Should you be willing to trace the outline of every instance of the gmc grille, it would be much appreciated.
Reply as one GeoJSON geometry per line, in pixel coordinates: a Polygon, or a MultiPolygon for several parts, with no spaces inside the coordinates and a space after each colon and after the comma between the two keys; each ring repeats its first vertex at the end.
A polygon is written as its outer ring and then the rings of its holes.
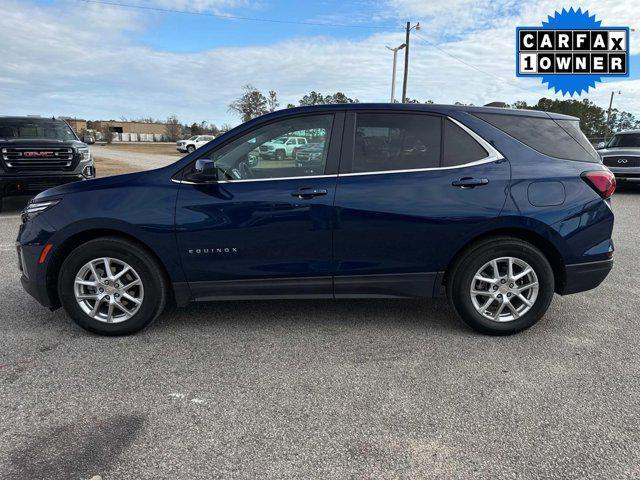
{"type": "Polygon", "coordinates": [[[603,157],[603,161],[604,165],[611,167],[640,167],[640,157],[636,156],[626,155],[621,155],[617,156],[607,156],[603,157]]]}
{"type": "Polygon", "coordinates": [[[4,168],[8,171],[27,171],[31,170],[46,171],[73,170],[74,166],[74,153],[73,149],[65,147],[40,148],[24,147],[9,147],[7,148],[2,148],[2,160],[4,168]]]}

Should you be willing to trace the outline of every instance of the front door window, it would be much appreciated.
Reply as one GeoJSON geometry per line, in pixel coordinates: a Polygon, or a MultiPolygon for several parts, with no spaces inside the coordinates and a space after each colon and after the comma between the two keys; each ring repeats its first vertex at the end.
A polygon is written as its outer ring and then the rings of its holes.
{"type": "Polygon", "coordinates": [[[316,176],[324,173],[326,164],[333,118],[333,114],[325,114],[292,118],[272,123],[241,136],[224,146],[207,155],[215,164],[218,180],[231,181],[243,180],[316,176]],[[292,148],[297,138],[305,139],[304,148],[297,146],[292,148]]]}

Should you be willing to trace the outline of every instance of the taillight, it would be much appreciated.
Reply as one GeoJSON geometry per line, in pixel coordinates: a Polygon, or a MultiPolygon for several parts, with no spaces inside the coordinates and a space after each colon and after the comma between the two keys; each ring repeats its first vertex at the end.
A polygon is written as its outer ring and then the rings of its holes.
{"type": "Polygon", "coordinates": [[[599,170],[597,171],[591,171],[582,173],[581,176],[585,182],[591,186],[602,198],[607,199],[611,197],[615,191],[616,185],[615,175],[608,170],[599,170]]]}

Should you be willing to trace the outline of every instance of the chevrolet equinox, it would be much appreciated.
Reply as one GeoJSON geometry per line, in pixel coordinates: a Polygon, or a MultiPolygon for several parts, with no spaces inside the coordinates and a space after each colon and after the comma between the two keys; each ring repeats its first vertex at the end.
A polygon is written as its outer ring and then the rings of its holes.
{"type": "Polygon", "coordinates": [[[614,219],[609,200],[616,181],[583,134],[575,117],[536,111],[440,105],[352,104],[295,108],[271,113],[235,128],[169,166],[154,170],[62,185],[39,194],[24,210],[17,245],[23,287],[44,306],[54,309],[62,306],[81,327],[106,336],[137,332],[158,317],[168,301],[181,307],[191,301],[302,298],[386,298],[431,297],[445,292],[455,313],[472,328],[488,334],[510,334],[532,326],[544,315],[555,293],[566,295],[598,287],[612,268],[613,244],[611,238],[614,219]],[[319,154],[313,162],[249,162],[250,151],[282,137],[304,138],[319,154]]]}

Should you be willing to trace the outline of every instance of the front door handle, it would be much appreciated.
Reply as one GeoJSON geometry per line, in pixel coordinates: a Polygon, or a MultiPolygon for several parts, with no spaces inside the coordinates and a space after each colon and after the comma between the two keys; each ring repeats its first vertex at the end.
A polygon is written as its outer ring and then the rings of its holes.
{"type": "Polygon", "coordinates": [[[456,187],[467,188],[473,188],[479,186],[487,185],[490,181],[486,178],[480,178],[464,177],[460,179],[452,182],[452,186],[456,187]]]}
{"type": "Polygon", "coordinates": [[[302,199],[309,199],[314,197],[326,195],[328,193],[327,189],[315,188],[300,188],[300,189],[291,193],[292,196],[302,199]]]}

